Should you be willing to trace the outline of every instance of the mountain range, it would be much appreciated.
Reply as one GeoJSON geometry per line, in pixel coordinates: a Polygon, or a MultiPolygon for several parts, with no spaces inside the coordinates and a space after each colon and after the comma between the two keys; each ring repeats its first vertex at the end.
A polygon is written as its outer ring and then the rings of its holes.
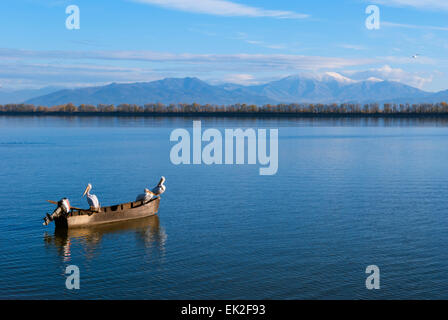
{"type": "Polygon", "coordinates": [[[76,105],[85,104],[116,104],[125,103],[142,105],[148,103],[160,102],[165,104],[190,103],[225,105],[239,103],[253,104],[304,103],[428,103],[448,101],[448,90],[435,93],[424,91],[402,83],[374,78],[358,81],[333,72],[328,72],[320,76],[292,76],[263,84],[246,86],[228,83],[228,84],[213,85],[196,78],[169,78],[150,82],[128,83],[114,83],[103,86],[56,90],[32,97],[25,97],[19,101],[18,96],[15,97],[16,101],[7,101],[13,103],[24,102],[36,105],[50,106],[63,104],[71,102],[76,105]]]}
{"type": "Polygon", "coordinates": [[[29,99],[40,96],[55,92],[64,88],[60,87],[45,87],[38,89],[29,89],[15,90],[0,88],[0,104],[14,103],[18,103],[23,102],[29,99]]]}

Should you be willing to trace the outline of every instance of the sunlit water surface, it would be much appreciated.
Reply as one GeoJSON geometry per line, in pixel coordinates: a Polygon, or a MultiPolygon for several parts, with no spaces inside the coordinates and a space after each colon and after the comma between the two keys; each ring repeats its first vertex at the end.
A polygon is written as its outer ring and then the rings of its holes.
{"type": "Polygon", "coordinates": [[[0,117],[0,298],[90,299],[359,299],[448,298],[448,128],[446,122],[426,120],[282,119],[203,119],[202,127],[231,128],[279,128],[279,171],[274,177],[258,175],[259,165],[220,166],[190,165],[174,166],[170,160],[170,134],[174,128],[192,128],[192,118],[108,118],[0,117]],[[109,205],[130,201],[146,187],[154,185],[162,174],[167,177],[167,192],[163,195],[158,217],[87,229],[62,231],[42,226],[42,217],[54,207],[45,201],[69,197],[74,206],[86,207],[85,200],[81,196],[86,184],[91,183],[102,204],[109,205]],[[366,267],[372,264],[379,266],[381,290],[370,291],[365,288],[366,267]],[[76,265],[80,268],[81,286],[80,290],[67,290],[65,270],[68,265],[76,265]]]}

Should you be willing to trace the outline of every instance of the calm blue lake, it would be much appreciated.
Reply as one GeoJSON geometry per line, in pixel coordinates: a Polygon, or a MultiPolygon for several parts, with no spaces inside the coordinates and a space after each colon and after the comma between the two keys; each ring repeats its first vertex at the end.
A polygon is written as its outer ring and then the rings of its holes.
{"type": "Polygon", "coordinates": [[[259,176],[259,165],[173,165],[170,160],[170,134],[174,128],[192,129],[192,118],[115,118],[2,117],[0,124],[0,299],[342,299],[448,299],[448,124],[443,121],[420,120],[290,119],[202,119],[202,126],[217,128],[279,128],[279,172],[273,176],[259,176]],[[69,197],[73,206],[86,207],[86,201],[81,196],[87,183],[92,183],[93,191],[105,206],[133,200],[146,187],[153,187],[163,174],[166,178],[167,191],[162,198],[158,217],[101,227],[64,231],[42,226],[42,218],[55,207],[45,201],[69,197]],[[79,290],[66,290],[65,268],[70,265],[79,266],[81,279],[79,290]],[[366,290],[367,265],[377,265],[380,269],[380,290],[366,290]]]}

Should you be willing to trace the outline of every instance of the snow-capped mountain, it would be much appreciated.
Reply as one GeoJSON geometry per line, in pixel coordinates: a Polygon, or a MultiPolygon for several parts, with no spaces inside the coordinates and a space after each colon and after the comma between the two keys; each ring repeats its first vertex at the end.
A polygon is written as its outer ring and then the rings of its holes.
{"type": "Polygon", "coordinates": [[[152,82],[119,84],[115,83],[105,86],[82,88],[70,90],[62,90],[27,100],[27,103],[50,106],[67,103],[82,104],[118,104],[122,103],[139,104],[160,102],[166,104],[174,103],[229,104],[241,103],[263,105],[261,104],[290,103],[341,103],[345,102],[358,103],[388,102],[393,103],[412,103],[448,101],[448,90],[437,93],[429,93],[402,83],[371,77],[364,80],[355,80],[335,72],[327,72],[320,74],[303,74],[289,77],[259,85],[246,86],[229,84],[217,85],[212,85],[196,78],[169,78],[152,82]]]}

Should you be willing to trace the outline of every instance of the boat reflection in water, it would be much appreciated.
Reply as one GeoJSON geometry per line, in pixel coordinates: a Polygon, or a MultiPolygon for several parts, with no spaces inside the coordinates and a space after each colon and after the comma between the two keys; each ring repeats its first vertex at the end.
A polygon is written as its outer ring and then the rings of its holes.
{"type": "Polygon", "coordinates": [[[47,247],[56,246],[59,256],[63,257],[64,262],[71,261],[71,250],[72,244],[76,243],[81,244],[86,254],[86,258],[92,258],[97,252],[101,242],[105,236],[123,234],[134,234],[137,242],[145,248],[155,248],[163,254],[167,236],[163,228],[160,227],[159,217],[156,215],[145,218],[141,218],[123,222],[118,222],[82,228],[66,229],[68,228],[55,228],[53,236],[47,232],[44,235],[44,240],[47,247]]]}

